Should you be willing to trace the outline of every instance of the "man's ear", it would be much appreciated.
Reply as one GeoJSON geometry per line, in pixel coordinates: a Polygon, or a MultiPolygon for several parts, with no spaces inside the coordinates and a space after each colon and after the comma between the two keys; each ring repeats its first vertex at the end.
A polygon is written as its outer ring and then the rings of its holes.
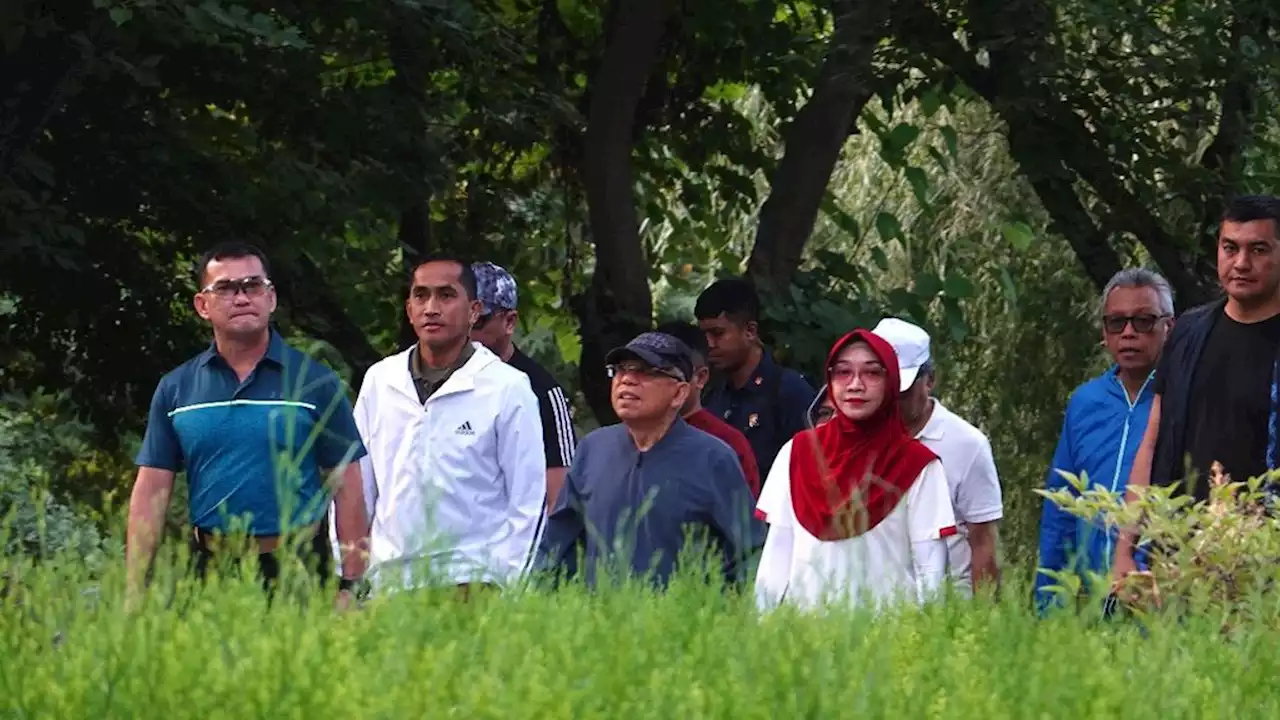
{"type": "Polygon", "coordinates": [[[690,383],[686,382],[681,382],[672,400],[672,407],[677,409],[682,408],[689,397],[692,387],[690,383]]]}
{"type": "Polygon", "coordinates": [[[204,293],[198,292],[193,297],[193,307],[199,317],[205,320],[209,320],[208,300],[204,293]]]}
{"type": "Polygon", "coordinates": [[[759,339],[759,329],[758,322],[754,320],[748,320],[744,325],[744,331],[749,339],[755,340],[759,339]]]}
{"type": "Polygon", "coordinates": [[[700,389],[706,386],[710,378],[710,367],[703,365],[698,368],[695,372],[695,384],[700,389]]]}

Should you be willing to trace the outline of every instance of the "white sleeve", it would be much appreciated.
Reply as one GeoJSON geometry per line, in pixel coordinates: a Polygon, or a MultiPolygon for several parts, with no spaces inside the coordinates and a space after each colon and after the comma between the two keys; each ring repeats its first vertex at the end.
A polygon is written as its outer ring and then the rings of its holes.
{"type": "Polygon", "coordinates": [[[989,441],[983,436],[977,446],[968,468],[961,477],[956,489],[955,512],[957,521],[964,523],[985,523],[1002,519],[1002,493],[989,441]]]}
{"type": "Polygon", "coordinates": [[[361,386],[353,412],[357,429],[366,449],[366,454],[359,460],[364,493],[365,506],[371,528],[378,496],[377,479],[374,470],[374,453],[372,441],[374,432],[373,419],[376,415],[374,408],[375,378],[369,376],[373,373],[366,373],[366,377],[361,386]]]}
{"type": "Polygon", "coordinates": [[[945,580],[946,568],[946,538],[957,533],[954,510],[944,469],[940,461],[936,460],[927,465],[907,495],[908,531],[912,546],[912,556],[915,573],[918,599],[922,602],[938,590],[945,580]]]}
{"type": "Polygon", "coordinates": [[[495,550],[502,563],[508,580],[518,579],[531,568],[545,524],[546,482],[545,451],[539,404],[526,376],[522,376],[519,382],[508,391],[499,411],[498,434],[498,459],[508,498],[508,514],[507,531],[495,550]]]}
{"type": "MultiPolygon", "coordinates": [[[[367,520],[371,534],[377,498],[377,482],[374,471],[372,437],[373,432],[372,419],[376,415],[372,409],[375,393],[373,388],[375,381],[372,371],[367,371],[355,404],[353,410],[353,415],[358,433],[366,449],[366,453],[358,462],[360,469],[367,520]]],[[[331,501],[329,513],[330,520],[328,529],[334,558],[334,570],[340,577],[343,554],[337,537],[336,500],[331,501]]]]}
{"type": "Polygon", "coordinates": [[[757,504],[757,518],[767,523],[772,527],[782,525],[790,526],[794,521],[790,518],[793,514],[790,505],[790,479],[789,468],[793,441],[789,439],[780,449],[764,482],[757,504]]]}
{"type": "Polygon", "coordinates": [[[757,607],[762,611],[770,610],[780,604],[787,590],[792,569],[794,530],[793,512],[791,505],[789,467],[792,442],[788,442],[783,445],[775,459],[761,492],[757,507],[757,516],[769,525],[756,576],[754,590],[757,607]]]}

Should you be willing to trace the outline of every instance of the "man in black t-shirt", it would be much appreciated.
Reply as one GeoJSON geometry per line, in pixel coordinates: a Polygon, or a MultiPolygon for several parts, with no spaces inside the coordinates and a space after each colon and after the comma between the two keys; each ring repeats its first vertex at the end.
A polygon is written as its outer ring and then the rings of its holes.
{"type": "Polygon", "coordinates": [[[577,442],[569,401],[563,388],[548,371],[518,349],[512,340],[517,320],[517,286],[515,280],[505,269],[492,263],[483,262],[472,264],[477,280],[477,296],[482,306],[482,314],[472,328],[471,339],[483,344],[509,364],[527,374],[540,406],[547,467],[547,508],[553,507],[573,457],[577,442]]]}
{"type": "MultiPolygon", "coordinates": [[[[1280,263],[1280,197],[1252,196],[1233,199],[1222,217],[1217,248],[1217,272],[1226,298],[1187,311],[1176,323],[1157,367],[1153,403],[1145,433],[1134,463],[1128,487],[1182,483],[1198,501],[1207,498],[1209,474],[1217,462],[1232,481],[1246,481],[1278,467],[1277,431],[1280,427],[1280,263]]],[[[1134,570],[1132,533],[1125,532],[1117,544],[1113,573],[1117,581],[1134,570]]]]}

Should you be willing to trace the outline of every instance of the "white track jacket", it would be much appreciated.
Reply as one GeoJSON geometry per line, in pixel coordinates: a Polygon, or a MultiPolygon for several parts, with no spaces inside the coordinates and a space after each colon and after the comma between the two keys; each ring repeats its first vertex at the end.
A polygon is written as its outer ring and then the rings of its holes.
{"type": "Polygon", "coordinates": [[[421,585],[426,570],[433,580],[457,583],[484,582],[506,583],[519,579],[531,565],[543,530],[545,511],[545,454],[538,401],[526,376],[477,343],[474,354],[423,404],[419,402],[410,372],[410,354],[416,346],[374,364],[365,376],[354,411],[356,422],[369,454],[361,460],[366,506],[372,510],[370,576],[376,588],[421,585]]]}

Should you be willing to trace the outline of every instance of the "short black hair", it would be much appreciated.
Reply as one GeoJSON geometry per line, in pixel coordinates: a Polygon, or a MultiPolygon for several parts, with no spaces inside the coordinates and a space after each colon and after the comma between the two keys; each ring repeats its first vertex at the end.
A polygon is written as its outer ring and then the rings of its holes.
{"type": "Polygon", "coordinates": [[[478,288],[477,278],[471,262],[457,256],[444,253],[431,253],[412,265],[406,285],[407,292],[412,290],[414,280],[413,276],[420,267],[427,264],[441,262],[454,263],[460,267],[460,280],[468,300],[477,300],[478,288]]]}
{"type": "Polygon", "coordinates": [[[1280,197],[1269,195],[1250,195],[1234,197],[1228,202],[1221,218],[1224,222],[1244,223],[1263,220],[1271,220],[1277,224],[1277,229],[1280,230],[1280,197]]]}
{"type": "Polygon", "coordinates": [[[195,269],[195,276],[198,286],[203,288],[206,282],[207,266],[212,262],[225,259],[237,259],[251,257],[258,258],[263,268],[264,275],[270,278],[270,264],[265,254],[257,247],[247,242],[236,240],[230,240],[217,243],[202,254],[197,262],[195,269]]]}
{"type": "Polygon", "coordinates": [[[699,320],[716,318],[723,314],[728,318],[738,323],[744,323],[752,321],[758,322],[760,314],[760,299],[754,284],[748,279],[741,277],[731,277],[716,281],[702,292],[697,299],[694,312],[695,317],[699,320]]]}
{"type": "Polygon", "coordinates": [[[705,364],[709,350],[704,332],[699,328],[691,323],[676,321],[660,324],[655,331],[675,337],[691,349],[699,359],[698,364],[705,364]]]}

